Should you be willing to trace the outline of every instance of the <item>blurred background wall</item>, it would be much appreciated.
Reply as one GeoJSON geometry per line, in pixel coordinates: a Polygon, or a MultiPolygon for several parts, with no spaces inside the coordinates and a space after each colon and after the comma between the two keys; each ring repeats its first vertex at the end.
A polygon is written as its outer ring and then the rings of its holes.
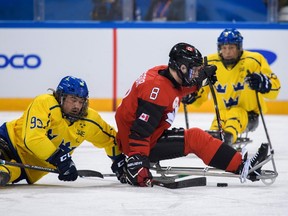
{"type": "MultiPolygon", "coordinates": [[[[244,49],[255,50],[261,53],[265,56],[274,72],[280,77],[282,87],[279,97],[276,101],[268,101],[269,114],[288,114],[288,73],[286,72],[288,51],[288,27],[283,10],[287,5],[287,1],[263,0],[232,0],[107,0],[0,0],[0,110],[24,110],[35,96],[42,93],[47,93],[47,88],[55,88],[62,76],[71,75],[84,78],[89,86],[91,106],[100,111],[109,111],[114,110],[132,83],[139,75],[155,65],[168,63],[168,54],[173,44],[183,41],[193,44],[205,55],[217,52],[216,41],[223,28],[233,27],[238,28],[244,37],[244,49]]],[[[190,110],[200,112],[214,112],[211,101],[199,109],[189,108],[190,110]]]]}
{"type": "Polygon", "coordinates": [[[197,0],[0,0],[0,20],[66,20],[90,20],[111,21],[119,20],[142,21],[157,21],[161,20],[170,21],[222,21],[239,22],[243,21],[248,22],[254,22],[279,21],[279,16],[282,21],[287,21],[287,13],[286,20],[283,14],[288,4],[288,0],[197,0]]]}

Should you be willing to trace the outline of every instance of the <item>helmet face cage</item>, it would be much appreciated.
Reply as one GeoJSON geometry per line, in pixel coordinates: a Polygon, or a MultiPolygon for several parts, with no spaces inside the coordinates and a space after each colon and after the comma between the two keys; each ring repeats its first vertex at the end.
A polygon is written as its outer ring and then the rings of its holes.
{"type": "Polygon", "coordinates": [[[79,78],[78,78],[71,76],[67,76],[62,79],[57,87],[56,92],[56,98],[60,105],[62,110],[63,116],[64,117],[66,118],[72,123],[83,117],[87,115],[88,103],[89,92],[85,81],[79,78]],[[77,116],[72,114],[64,113],[62,107],[62,106],[67,95],[71,95],[82,98],[85,100],[83,104],[83,106],[80,112],[77,116]]]}
{"type": "Polygon", "coordinates": [[[203,59],[201,53],[193,46],[189,44],[185,43],[177,43],[171,50],[169,54],[170,60],[169,58],[169,63],[168,65],[177,72],[177,74],[182,81],[182,86],[188,86],[192,85],[193,77],[194,72],[195,74],[195,67],[197,67],[202,66],[203,62],[203,59]],[[182,66],[184,65],[185,67],[182,66]]]}
{"type": "Polygon", "coordinates": [[[221,46],[224,45],[229,44],[233,44],[237,45],[238,48],[241,52],[243,48],[243,38],[241,34],[237,29],[233,28],[231,29],[226,29],[222,32],[218,38],[217,42],[218,48],[218,52],[220,52],[221,46]]]}

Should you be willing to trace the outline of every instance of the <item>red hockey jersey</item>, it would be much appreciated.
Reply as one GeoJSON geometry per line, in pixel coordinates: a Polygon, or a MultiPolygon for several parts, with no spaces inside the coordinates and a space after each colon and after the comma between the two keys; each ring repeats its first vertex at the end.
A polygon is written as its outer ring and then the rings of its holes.
{"type": "Polygon", "coordinates": [[[125,154],[129,156],[133,154],[139,153],[143,155],[149,156],[150,150],[154,146],[164,130],[168,129],[172,124],[179,107],[182,97],[197,90],[196,86],[188,88],[176,84],[172,77],[169,77],[168,65],[161,65],[153,68],[144,73],[133,83],[132,88],[128,90],[121,103],[117,109],[115,117],[118,129],[117,140],[119,147],[125,154]]]}

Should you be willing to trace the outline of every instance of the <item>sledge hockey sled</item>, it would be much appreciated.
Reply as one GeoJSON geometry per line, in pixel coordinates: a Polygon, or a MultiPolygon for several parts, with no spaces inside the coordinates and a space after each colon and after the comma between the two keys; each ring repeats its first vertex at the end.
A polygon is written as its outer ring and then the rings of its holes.
{"type": "MultiPolygon", "coordinates": [[[[165,166],[161,166],[159,162],[155,164],[149,169],[156,171],[157,174],[166,175],[174,175],[197,176],[207,177],[211,176],[216,177],[220,177],[239,178],[242,183],[240,176],[241,175],[228,172],[226,172],[222,170],[207,166],[205,167],[181,167],[165,166]]],[[[261,180],[265,185],[271,185],[275,182],[276,178],[278,175],[275,165],[274,160],[274,151],[270,148],[270,153],[265,160],[260,163],[249,170],[248,174],[252,173],[253,172],[262,166],[260,175],[253,177],[253,179],[248,179],[253,181],[257,181],[261,180]],[[273,170],[267,170],[263,169],[263,166],[269,162],[271,161],[272,162],[273,170]]]]}

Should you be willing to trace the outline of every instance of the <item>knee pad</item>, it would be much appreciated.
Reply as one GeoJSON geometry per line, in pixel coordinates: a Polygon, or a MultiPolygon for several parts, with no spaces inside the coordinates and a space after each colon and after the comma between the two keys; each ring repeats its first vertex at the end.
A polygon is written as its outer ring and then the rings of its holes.
{"type": "Polygon", "coordinates": [[[176,158],[184,156],[184,129],[182,128],[174,128],[171,130],[166,130],[158,140],[155,146],[151,149],[149,157],[151,163],[152,162],[157,162],[161,160],[170,159],[176,158]]]}

